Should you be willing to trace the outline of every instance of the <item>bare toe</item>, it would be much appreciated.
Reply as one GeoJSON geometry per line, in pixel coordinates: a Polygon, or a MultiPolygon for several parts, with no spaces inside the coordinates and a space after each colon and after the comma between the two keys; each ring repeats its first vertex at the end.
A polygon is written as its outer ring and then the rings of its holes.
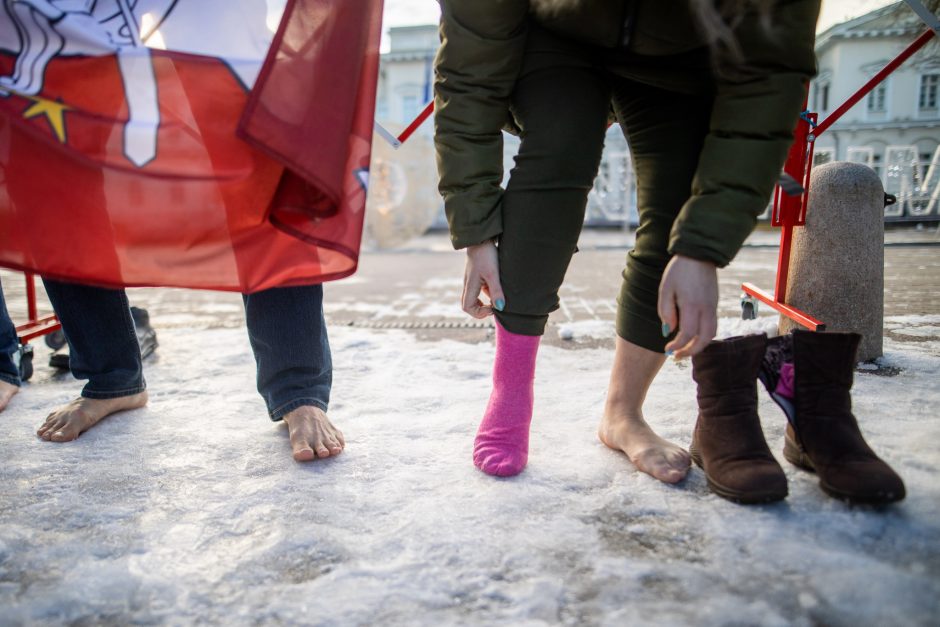
{"type": "Polygon", "coordinates": [[[676,483],[682,480],[687,474],[689,469],[689,465],[684,465],[662,451],[656,450],[649,450],[637,456],[634,462],[637,468],[659,480],[668,483],[676,483]]]}
{"type": "Polygon", "coordinates": [[[54,442],[65,442],[74,440],[77,438],[78,434],[72,431],[61,429],[52,432],[49,439],[54,442]]]}
{"type": "Polygon", "coordinates": [[[64,442],[78,438],[80,434],[89,429],[106,417],[119,412],[143,407],[148,401],[146,390],[136,394],[109,399],[96,399],[80,397],[61,407],[49,415],[41,427],[36,432],[45,441],[64,442]]]}
{"type": "Polygon", "coordinates": [[[288,426],[294,459],[298,461],[310,461],[320,458],[327,458],[340,453],[343,448],[335,434],[341,436],[337,430],[332,425],[324,412],[317,407],[309,406],[302,406],[284,415],[284,421],[288,426]]]}
{"type": "Polygon", "coordinates": [[[316,456],[313,450],[305,444],[293,447],[293,458],[297,461],[310,461],[316,459],[316,456]]]}
{"type": "Polygon", "coordinates": [[[331,455],[335,455],[341,452],[343,448],[340,444],[337,438],[328,435],[326,438],[326,445],[331,455]]]}
{"type": "Polygon", "coordinates": [[[678,483],[688,474],[691,463],[688,453],[680,447],[658,436],[640,416],[624,417],[605,417],[598,431],[599,439],[610,448],[622,451],[638,469],[665,483],[678,483]]]}

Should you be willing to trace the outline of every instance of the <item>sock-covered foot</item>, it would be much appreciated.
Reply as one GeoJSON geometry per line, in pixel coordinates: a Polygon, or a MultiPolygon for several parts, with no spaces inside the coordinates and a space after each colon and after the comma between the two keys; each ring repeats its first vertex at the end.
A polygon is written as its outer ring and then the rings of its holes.
{"type": "Polygon", "coordinates": [[[529,431],[533,408],[533,387],[536,357],[540,336],[529,336],[513,334],[496,322],[496,352],[493,374],[493,388],[486,411],[475,440],[473,457],[475,465],[485,473],[495,476],[512,476],[521,472],[527,464],[529,431]]]}

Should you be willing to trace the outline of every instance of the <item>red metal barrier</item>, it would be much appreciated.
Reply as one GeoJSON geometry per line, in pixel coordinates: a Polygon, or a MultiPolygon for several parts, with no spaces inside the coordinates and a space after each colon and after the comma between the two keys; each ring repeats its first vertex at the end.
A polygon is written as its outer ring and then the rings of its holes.
{"type": "Polygon", "coordinates": [[[781,227],[780,251],[778,257],[777,274],[773,296],[749,283],[742,284],[742,289],[748,297],[758,300],[812,331],[825,331],[825,323],[804,312],[785,304],[793,231],[796,226],[804,226],[810,188],[810,178],[814,141],[904,62],[935,36],[934,29],[928,29],[857,91],[822,122],[817,125],[817,114],[806,111],[802,114],[794,132],[794,143],[790,150],[784,171],[798,181],[802,181],[804,192],[798,196],[787,196],[778,185],[775,191],[772,225],[781,227]]]}
{"type": "Polygon", "coordinates": [[[28,314],[28,319],[26,323],[15,327],[20,344],[25,345],[31,340],[59,330],[61,327],[55,315],[48,315],[40,318],[38,312],[35,283],[35,275],[26,272],[26,294],[28,314]]]}

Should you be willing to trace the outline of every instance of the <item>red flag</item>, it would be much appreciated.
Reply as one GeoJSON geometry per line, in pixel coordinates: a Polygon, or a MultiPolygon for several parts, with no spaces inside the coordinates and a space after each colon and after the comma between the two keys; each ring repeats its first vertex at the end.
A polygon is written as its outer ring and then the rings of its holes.
{"type": "MultiPolygon", "coordinates": [[[[113,287],[157,285],[244,291],[320,282],[347,276],[356,270],[362,228],[377,75],[382,0],[288,0],[280,22],[264,0],[119,0],[109,9],[69,9],[50,16],[24,3],[0,13],[0,265],[62,279],[113,287]],[[272,34],[269,24],[281,24],[272,34]]],[[[59,10],[45,2],[43,11],[59,10]]]]}

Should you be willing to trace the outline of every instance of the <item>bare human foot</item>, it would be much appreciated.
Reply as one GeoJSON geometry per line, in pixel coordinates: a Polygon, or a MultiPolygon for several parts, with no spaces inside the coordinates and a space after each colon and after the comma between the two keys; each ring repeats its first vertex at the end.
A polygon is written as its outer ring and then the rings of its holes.
{"type": "Polygon", "coordinates": [[[647,393],[656,375],[665,361],[665,355],[647,349],[627,341],[618,336],[604,416],[598,431],[598,438],[611,449],[622,451],[639,470],[667,483],[677,483],[685,477],[690,467],[690,455],[682,448],[658,436],[644,420],[642,410],[647,393]]]}
{"type": "Polygon", "coordinates": [[[318,458],[325,458],[338,455],[344,450],[345,443],[342,433],[330,422],[325,412],[314,406],[301,406],[288,413],[283,418],[288,427],[293,456],[296,461],[311,461],[318,458]]]}
{"type": "Polygon", "coordinates": [[[19,387],[1,380],[0,381],[0,411],[4,410],[14,395],[19,391],[19,387]]]}
{"type": "Polygon", "coordinates": [[[604,417],[598,430],[598,438],[611,449],[622,451],[638,469],[665,483],[677,483],[687,475],[691,461],[689,453],[680,447],[658,436],[640,416],[627,419],[620,417],[613,417],[608,413],[604,417]]]}
{"type": "Polygon", "coordinates": [[[80,397],[61,407],[49,414],[44,423],[37,431],[37,435],[45,441],[64,442],[75,440],[79,435],[92,427],[106,417],[115,413],[142,407],[147,404],[148,396],[146,390],[137,394],[109,399],[96,399],[80,397]]]}

